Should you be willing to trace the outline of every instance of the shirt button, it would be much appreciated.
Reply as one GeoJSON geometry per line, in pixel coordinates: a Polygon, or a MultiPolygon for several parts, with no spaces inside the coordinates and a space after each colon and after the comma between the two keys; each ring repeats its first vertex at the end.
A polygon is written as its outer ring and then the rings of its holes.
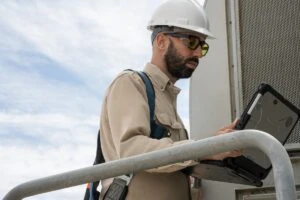
{"type": "Polygon", "coordinates": [[[169,133],[168,131],[167,136],[170,137],[171,135],[170,131],[169,133]]]}

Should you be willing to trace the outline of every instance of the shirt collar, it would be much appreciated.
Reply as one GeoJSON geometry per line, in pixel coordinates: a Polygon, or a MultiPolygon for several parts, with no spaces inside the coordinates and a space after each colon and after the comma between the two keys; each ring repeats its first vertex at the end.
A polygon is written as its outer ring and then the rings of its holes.
{"type": "Polygon", "coordinates": [[[178,94],[180,92],[180,88],[176,87],[170,80],[168,76],[160,70],[160,68],[155,65],[151,63],[147,63],[144,69],[145,72],[149,75],[151,79],[154,83],[155,84],[163,91],[168,87],[166,86],[170,86],[173,91],[178,94]]]}

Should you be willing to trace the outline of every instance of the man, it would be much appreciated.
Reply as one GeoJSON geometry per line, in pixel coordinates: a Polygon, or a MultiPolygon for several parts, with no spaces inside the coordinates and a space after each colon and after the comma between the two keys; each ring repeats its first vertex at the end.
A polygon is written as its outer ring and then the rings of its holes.
{"type": "MultiPolygon", "coordinates": [[[[181,90],[174,85],[177,80],[183,78],[189,78],[197,67],[199,59],[206,55],[208,51],[208,45],[205,41],[207,37],[212,37],[208,25],[208,21],[203,8],[192,0],[169,0],[157,8],[150,22],[148,27],[152,32],[152,44],[153,48],[151,61],[146,65],[144,70],[151,80],[155,91],[155,122],[167,129],[166,137],[159,140],[150,138],[150,127],[149,110],[146,92],[144,83],[137,73],[130,71],[124,71],[113,81],[108,90],[102,108],[100,129],[102,150],[106,161],[110,161],[135,155],[162,149],[184,143],[190,142],[182,121],[178,115],[176,107],[176,97],[181,90]]],[[[190,179],[181,170],[189,166],[197,164],[197,161],[186,161],[186,162],[174,164],[136,173],[131,180],[126,200],[186,200],[191,199],[190,188],[190,179]]],[[[222,159],[229,155],[236,155],[233,151],[209,157],[212,159],[222,159]]],[[[235,124],[231,124],[217,132],[220,134],[230,132],[235,124]]],[[[111,181],[106,180],[101,194],[103,195],[107,186],[111,181]]]]}

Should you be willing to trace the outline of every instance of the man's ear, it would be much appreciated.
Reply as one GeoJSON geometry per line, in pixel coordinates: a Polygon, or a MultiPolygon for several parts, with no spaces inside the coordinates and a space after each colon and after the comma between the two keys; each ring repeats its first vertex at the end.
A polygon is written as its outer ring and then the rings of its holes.
{"type": "Polygon", "coordinates": [[[169,41],[167,37],[162,33],[159,33],[156,37],[155,41],[158,49],[163,50],[165,50],[168,46],[169,41]]]}

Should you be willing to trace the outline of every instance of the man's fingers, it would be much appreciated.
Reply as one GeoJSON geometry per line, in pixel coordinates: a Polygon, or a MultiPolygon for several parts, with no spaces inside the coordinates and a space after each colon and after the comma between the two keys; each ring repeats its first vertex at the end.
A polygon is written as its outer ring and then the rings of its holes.
{"type": "Polygon", "coordinates": [[[230,123],[232,124],[227,125],[220,129],[220,131],[222,131],[228,129],[234,129],[237,124],[239,120],[237,117],[234,121],[235,122],[230,123]]]}
{"type": "Polygon", "coordinates": [[[233,150],[232,152],[231,150],[231,157],[237,157],[242,155],[242,151],[237,150],[233,150]]]}
{"type": "Polygon", "coordinates": [[[233,151],[222,152],[222,153],[211,156],[209,159],[216,160],[222,160],[229,157],[237,157],[242,155],[242,151],[237,150],[233,150],[233,151]]]}
{"type": "Polygon", "coordinates": [[[233,132],[233,129],[226,129],[222,130],[219,130],[217,133],[217,135],[219,135],[227,133],[233,132]]]}
{"type": "Polygon", "coordinates": [[[236,118],[233,123],[234,127],[236,126],[239,121],[239,118],[236,118]]]}

